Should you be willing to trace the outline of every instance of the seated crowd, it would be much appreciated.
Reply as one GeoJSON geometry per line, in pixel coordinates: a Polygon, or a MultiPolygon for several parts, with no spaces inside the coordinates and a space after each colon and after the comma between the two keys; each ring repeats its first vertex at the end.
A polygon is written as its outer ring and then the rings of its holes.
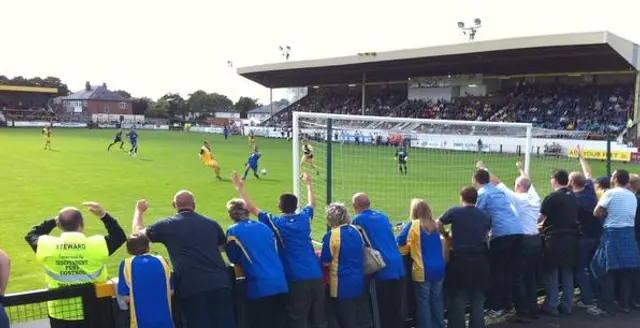
{"type": "MultiPolygon", "coordinates": [[[[149,204],[141,199],[135,206],[132,235],[127,239],[121,226],[97,203],[84,204],[104,223],[108,236],[86,236],[82,233],[85,225],[80,210],[66,207],[54,218],[32,228],[25,238],[45,268],[47,284],[53,288],[79,283],[107,281],[104,261],[125,243],[131,256],[120,265],[118,292],[130,305],[132,327],[173,327],[170,296],[176,297],[183,326],[189,327],[236,327],[232,286],[222,252],[226,253],[238,276],[244,276],[250,327],[327,327],[326,307],[331,307],[341,328],[359,327],[358,303],[369,296],[369,284],[374,282],[378,313],[373,313],[382,328],[403,328],[402,300],[406,274],[415,298],[416,327],[466,327],[466,308],[470,307],[469,328],[485,327],[485,316],[529,323],[540,315],[571,315],[576,308],[584,308],[593,316],[610,316],[617,312],[627,313],[640,305],[640,229],[638,206],[640,199],[640,177],[617,169],[607,185],[602,177],[595,184],[589,166],[577,148],[582,172],[554,171],[550,180],[554,191],[541,201],[521,162],[516,165],[520,173],[511,190],[480,161],[472,177],[473,186],[464,187],[459,194],[460,204],[435,217],[426,199],[413,199],[409,206],[409,221],[396,237],[387,215],[376,210],[366,193],[356,193],[350,203],[354,217],[344,203],[329,204],[324,214],[328,227],[318,255],[314,250],[310,222],[315,219],[315,198],[310,175],[304,174],[308,204],[298,212],[298,197],[287,192],[279,197],[279,214],[266,212],[250,198],[241,178],[234,171],[232,180],[239,197],[228,201],[226,207],[233,224],[225,232],[217,222],[197,213],[194,194],[181,190],[172,198],[176,215],[145,226],[144,220],[149,204]],[[162,258],[150,253],[150,242],[166,245],[173,268],[162,258]],[[536,303],[539,284],[545,285],[546,297],[542,304],[536,303]],[[411,269],[406,273],[403,253],[411,258],[411,269]],[[48,235],[57,227],[63,231],[60,238],[48,235]],[[574,278],[580,290],[579,299],[574,300],[574,278]]],[[[82,309],[80,304],[58,304],[54,302],[49,308],[51,327],[82,327],[82,309]]],[[[8,261],[0,261],[0,272],[8,272],[8,261]]],[[[7,286],[4,274],[0,280],[0,292],[7,286]]]]}
{"type": "MultiPolygon", "coordinates": [[[[511,87],[506,87],[495,94],[484,96],[473,96],[469,95],[451,100],[408,99],[399,92],[373,94],[368,96],[365,107],[365,115],[372,115],[437,119],[506,122],[528,122],[542,128],[560,130],[573,130],[600,133],[607,131],[622,131],[633,111],[633,87],[629,85],[615,86],[602,86],[590,85],[580,86],[557,84],[528,84],[523,82],[511,87]]],[[[361,114],[361,96],[355,92],[339,97],[332,93],[317,91],[277,113],[267,124],[291,122],[291,111],[300,111],[345,114],[361,114]]]]}

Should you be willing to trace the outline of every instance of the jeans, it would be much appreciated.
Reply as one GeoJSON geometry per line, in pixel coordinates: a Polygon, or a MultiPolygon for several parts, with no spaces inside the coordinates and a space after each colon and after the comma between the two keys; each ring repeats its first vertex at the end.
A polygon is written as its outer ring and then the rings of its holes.
{"type": "Polygon", "coordinates": [[[0,328],[9,328],[10,326],[9,318],[8,317],[6,313],[2,304],[0,304],[0,328]]]}
{"type": "Polygon", "coordinates": [[[395,328],[403,326],[404,322],[401,305],[403,301],[402,298],[404,285],[402,279],[395,279],[391,280],[379,280],[375,281],[376,293],[380,323],[380,328],[395,328]]]}
{"type": "Polygon", "coordinates": [[[611,270],[606,273],[601,282],[601,297],[602,301],[600,307],[607,312],[613,312],[614,308],[614,302],[616,294],[616,286],[618,287],[619,295],[618,300],[620,308],[625,309],[630,309],[631,305],[631,285],[633,270],[629,269],[621,269],[619,270],[611,270]]]}
{"type": "Polygon", "coordinates": [[[297,327],[304,328],[308,327],[317,328],[327,328],[327,322],[325,308],[325,290],[321,279],[308,280],[289,282],[289,294],[287,304],[287,310],[289,327],[297,327]]]}
{"type": "Polygon", "coordinates": [[[521,317],[526,318],[530,318],[538,315],[537,297],[538,287],[538,276],[541,259],[542,241],[539,235],[525,236],[523,240],[523,246],[522,255],[520,258],[520,272],[516,275],[515,304],[516,314],[521,317]]]}
{"type": "Polygon", "coordinates": [[[432,282],[413,282],[417,302],[416,303],[417,312],[416,317],[418,320],[417,328],[444,328],[444,310],[442,290],[443,286],[443,280],[432,282]]]}
{"type": "Polygon", "coordinates": [[[511,308],[513,300],[517,303],[522,301],[513,299],[514,293],[514,289],[516,285],[517,275],[523,273],[520,269],[523,240],[523,235],[507,235],[509,236],[497,237],[491,240],[489,252],[491,269],[491,288],[488,296],[488,308],[492,310],[505,310],[511,308]]]}
{"type": "Polygon", "coordinates": [[[573,272],[573,268],[569,267],[559,267],[554,268],[548,268],[545,272],[545,282],[546,280],[545,289],[546,295],[543,308],[549,313],[557,316],[559,308],[564,314],[571,314],[572,310],[573,293],[574,287],[573,272]],[[562,301],[559,305],[559,279],[562,284],[562,301]]]}
{"type": "Polygon", "coordinates": [[[456,289],[451,296],[451,302],[447,313],[448,323],[448,328],[466,328],[465,316],[467,302],[470,306],[470,311],[469,328],[485,328],[484,313],[484,305],[485,299],[483,290],[479,288],[475,288],[473,289],[456,289]]]}
{"type": "Polygon", "coordinates": [[[575,272],[575,278],[579,287],[581,299],[584,304],[590,306],[594,304],[594,293],[593,291],[594,279],[591,272],[590,265],[591,261],[600,241],[600,238],[593,238],[581,237],[578,243],[579,247],[578,260],[577,266],[575,272]]]}
{"type": "Polygon", "coordinates": [[[180,299],[180,305],[182,313],[186,322],[186,327],[193,328],[236,328],[233,302],[233,294],[231,289],[215,289],[208,291],[201,292],[180,299]]]}

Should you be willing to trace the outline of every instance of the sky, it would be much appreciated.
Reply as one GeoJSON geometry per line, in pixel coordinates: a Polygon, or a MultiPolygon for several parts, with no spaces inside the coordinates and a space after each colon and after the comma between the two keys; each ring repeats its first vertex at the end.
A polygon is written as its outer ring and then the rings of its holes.
{"type": "MultiPolygon", "coordinates": [[[[626,0],[591,1],[563,0],[510,1],[506,0],[446,0],[438,1],[416,0],[329,0],[319,1],[297,0],[101,0],[0,0],[0,75],[32,77],[58,76],[74,91],[82,89],[86,81],[96,84],[106,83],[110,89],[123,89],[138,97],[147,96],[155,99],[168,92],[178,92],[185,96],[198,89],[226,94],[234,100],[241,96],[255,97],[267,104],[270,90],[237,75],[235,69],[239,67],[284,61],[277,46],[291,45],[291,60],[315,59],[355,54],[359,52],[377,52],[467,42],[455,23],[459,21],[470,23],[477,17],[484,23],[476,38],[482,40],[538,35],[607,30],[640,44],[640,30],[635,25],[640,17],[640,1],[626,0]],[[228,68],[227,60],[233,61],[235,68],[228,68]]],[[[274,100],[286,94],[285,90],[275,90],[274,100]]]]}

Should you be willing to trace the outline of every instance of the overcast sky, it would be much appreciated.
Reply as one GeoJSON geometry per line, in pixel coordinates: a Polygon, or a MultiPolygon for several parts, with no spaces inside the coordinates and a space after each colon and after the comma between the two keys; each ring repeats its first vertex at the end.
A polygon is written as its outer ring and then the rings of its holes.
{"type": "Polygon", "coordinates": [[[0,0],[0,74],[10,76],[58,76],[73,90],[81,89],[87,80],[95,84],[106,82],[111,89],[124,89],[136,96],[158,97],[167,92],[179,92],[185,96],[198,89],[227,94],[234,100],[241,95],[257,97],[266,103],[269,98],[268,89],[240,77],[225,63],[230,59],[237,67],[283,61],[277,46],[285,43],[292,47],[291,60],[297,60],[347,55],[363,52],[379,51],[466,42],[456,25],[456,21],[472,22],[476,16],[482,19],[483,27],[477,36],[477,40],[548,34],[608,30],[640,44],[640,30],[637,26],[640,16],[640,1],[630,0],[586,1],[570,0],[541,0],[519,1],[497,0],[444,0],[438,1],[416,0],[330,0],[318,1],[296,0],[107,0],[0,0]]]}

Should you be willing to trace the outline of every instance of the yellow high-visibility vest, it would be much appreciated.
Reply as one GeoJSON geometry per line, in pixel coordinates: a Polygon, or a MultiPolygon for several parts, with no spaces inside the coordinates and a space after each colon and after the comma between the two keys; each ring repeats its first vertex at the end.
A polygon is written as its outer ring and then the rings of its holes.
{"type": "MultiPolygon", "coordinates": [[[[59,237],[45,235],[39,237],[36,255],[37,261],[43,264],[45,272],[45,279],[49,289],[89,283],[102,283],[107,281],[107,269],[105,263],[109,255],[105,237],[99,235],[88,237],[79,232],[65,232],[59,237]]],[[[51,317],[62,320],[84,320],[81,298],[48,301],[48,310],[51,317]]]]}

